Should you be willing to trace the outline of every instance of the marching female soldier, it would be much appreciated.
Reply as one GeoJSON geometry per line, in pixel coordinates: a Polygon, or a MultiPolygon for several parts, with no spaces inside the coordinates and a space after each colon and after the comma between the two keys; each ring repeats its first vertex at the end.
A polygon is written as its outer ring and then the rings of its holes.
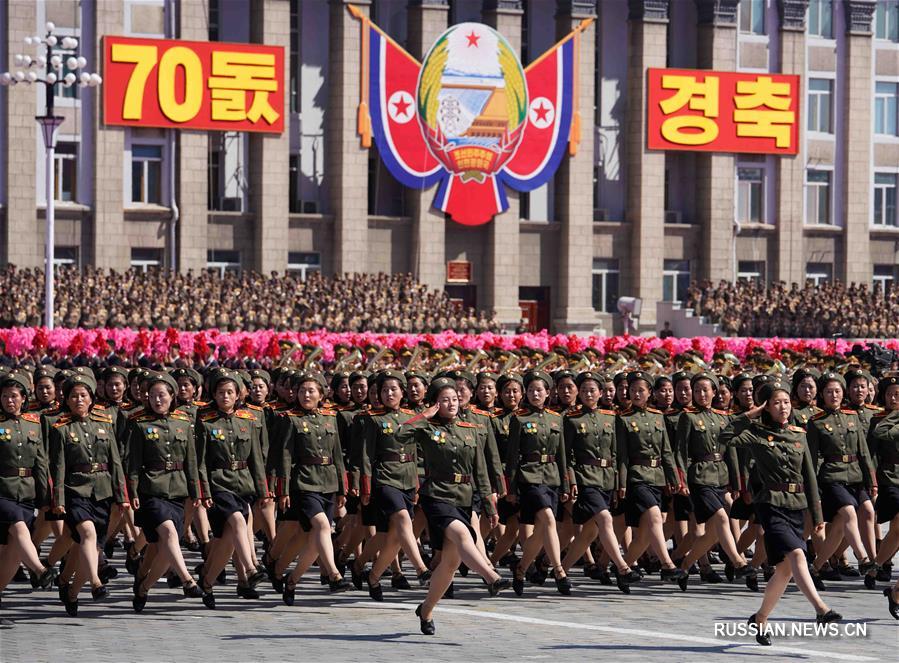
{"type": "MultiPolygon", "coordinates": [[[[491,420],[500,458],[508,458],[508,442],[511,421],[523,398],[523,382],[520,375],[507,373],[499,377],[497,383],[501,405],[495,412],[491,420]]],[[[518,504],[510,501],[508,495],[498,501],[497,508],[500,523],[498,527],[499,533],[491,559],[493,566],[499,566],[506,559],[515,559],[515,554],[510,552],[519,536],[519,524],[518,515],[520,508],[518,504]]]]}

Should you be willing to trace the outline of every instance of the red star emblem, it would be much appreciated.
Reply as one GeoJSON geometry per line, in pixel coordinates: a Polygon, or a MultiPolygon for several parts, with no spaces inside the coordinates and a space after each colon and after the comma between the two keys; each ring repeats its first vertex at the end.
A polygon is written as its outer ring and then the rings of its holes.
{"type": "Polygon", "coordinates": [[[406,115],[407,110],[411,103],[402,98],[395,102],[394,103],[397,115],[406,115]]]}
{"type": "Polygon", "coordinates": [[[468,47],[475,46],[473,47],[478,47],[478,42],[480,38],[472,29],[472,32],[468,35],[466,37],[468,41],[468,47]]]}
{"type": "Polygon", "coordinates": [[[542,101],[540,106],[534,109],[537,116],[536,121],[542,122],[546,120],[546,116],[547,116],[551,108],[546,107],[542,101]]]}

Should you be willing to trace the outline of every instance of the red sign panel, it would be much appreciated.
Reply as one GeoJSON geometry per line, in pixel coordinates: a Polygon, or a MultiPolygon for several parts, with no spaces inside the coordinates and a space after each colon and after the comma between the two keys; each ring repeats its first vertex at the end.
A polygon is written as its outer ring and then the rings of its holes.
{"type": "Polygon", "coordinates": [[[447,274],[446,279],[447,283],[470,283],[472,275],[472,266],[470,261],[448,261],[447,266],[447,274]]]}
{"type": "Polygon", "coordinates": [[[701,70],[651,69],[647,71],[648,96],[647,141],[649,149],[793,155],[798,154],[800,76],[762,73],[728,72],[701,70]]]}
{"type": "Polygon", "coordinates": [[[281,133],[284,129],[284,48],[242,43],[206,42],[116,37],[104,37],[103,106],[106,125],[281,133]]]}

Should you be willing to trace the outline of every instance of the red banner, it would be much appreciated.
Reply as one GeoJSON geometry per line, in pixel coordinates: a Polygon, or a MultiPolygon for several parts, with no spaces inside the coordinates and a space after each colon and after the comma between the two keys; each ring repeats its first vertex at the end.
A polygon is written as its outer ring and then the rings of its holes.
{"type": "Polygon", "coordinates": [[[116,37],[104,37],[103,106],[105,124],[129,126],[282,133],[284,128],[284,47],[240,43],[206,42],[116,37]]]}
{"type": "Polygon", "coordinates": [[[800,76],[762,73],[724,72],[705,70],[651,69],[647,70],[647,149],[794,155],[798,153],[800,76]]]}

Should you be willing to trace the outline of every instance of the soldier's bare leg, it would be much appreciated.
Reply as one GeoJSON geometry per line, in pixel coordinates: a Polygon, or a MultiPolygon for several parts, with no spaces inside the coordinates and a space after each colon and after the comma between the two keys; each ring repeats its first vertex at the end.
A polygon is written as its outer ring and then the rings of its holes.
{"type": "Polygon", "coordinates": [[[286,588],[293,588],[302,576],[317,558],[322,569],[332,581],[340,577],[333,558],[333,550],[331,538],[331,524],[326,514],[319,512],[310,519],[311,531],[306,534],[306,544],[301,550],[297,564],[286,580],[286,588]]]}
{"type": "Polygon", "coordinates": [[[401,548],[415,568],[418,576],[427,569],[420,555],[413,531],[412,522],[407,511],[403,510],[391,514],[389,529],[385,543],[377,559],[373,564],[369,576],[369,582],[374,586],[378,584],[390,561],[394,559],[401,548]]]}
{"type": "Polygon", "coordinates": [[[449,530],[449,526],[444,535],[444,542],[440,557],[440,562],[434,570],[427,595],[421,606],[421,619],[430,619],[434,608],[445,593],[452,581],[462,559],[458,546],[452,542],[446,534],[449,530]]]}
{"type": "Polygon", "coordinates": [[[876,516],[872,500],[867,500],[859,506],[857,511],[858,517],[858,526],[861,539],[868,556],[869,560],[873,560],[877,552],[877,538],[876,533],[878,529],[876,521],[876,516]]]}
{"type": "Polygon", "coordinates": [[[818,547],[813,565],[818,572],[829,561],[830,557],[836,550],[845,536],[859,560],[866,560],[865,550],[860,537],[855,509],[849,504],[839,509],[831,524],[832,525],[825,538],[818,547]]]}
{"type": "Polygon", "coordinates": [[[807,565],[805,556],[803,550],[797,549],[787,553],[786,560],[789,562],[792,575],[799,589],[815,609],[817,614],[821,614],[826,613],[829,609],[826,603],[824,603],[815,587],[807,565]]]}

